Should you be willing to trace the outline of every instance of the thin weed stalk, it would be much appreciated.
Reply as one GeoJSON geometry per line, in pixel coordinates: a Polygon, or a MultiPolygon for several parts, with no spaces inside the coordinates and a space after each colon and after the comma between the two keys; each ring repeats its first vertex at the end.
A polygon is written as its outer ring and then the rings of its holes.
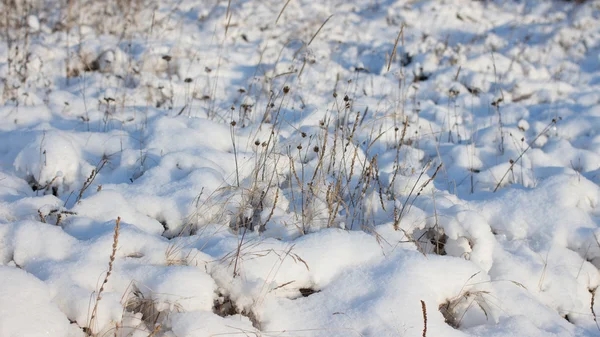
{"type": "Polygon", "coordinates": [[[102,298],[102,295],[105,289],[105,285],[106,285],[113,271],[114,263],[116,258],[121,218],[117,217],[114,229],[113,242],[112,247],[112,251],[109,260],[108,267],[109,267],[104,279],[96,296],[94,306],[90,317],[88,326],[86,330],[86,336],[94,336],[93,328],[95,324],[97,319],[98,309],[98,305],[102,298]]]}
{"type": "Polygon", "coordinates": [[[555,118],[535,137],[521,153],[515,160],[511,160],[509,168],[507,170],[498,182],[493,191],[495,193],[500,187],[502,183],[508,174],[513,171],[513,168],[516,164],[532,146],[537,140],[555,125],[561,119],[559,116],[558,120],[555,118]]]}

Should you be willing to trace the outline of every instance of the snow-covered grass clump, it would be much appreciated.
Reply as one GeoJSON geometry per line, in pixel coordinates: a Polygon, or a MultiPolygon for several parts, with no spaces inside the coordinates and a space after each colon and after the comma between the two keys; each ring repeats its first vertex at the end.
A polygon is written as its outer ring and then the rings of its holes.
{"type": "Polygon", "coordinates": [[[85,336],[154,337],[261,336],[599,336],[600,235],[600,3],[596,1],[472,1],[468,0],[380,1],[156,1],[29,1],[0,3],[0,317],[0,336],[85,336]]]}

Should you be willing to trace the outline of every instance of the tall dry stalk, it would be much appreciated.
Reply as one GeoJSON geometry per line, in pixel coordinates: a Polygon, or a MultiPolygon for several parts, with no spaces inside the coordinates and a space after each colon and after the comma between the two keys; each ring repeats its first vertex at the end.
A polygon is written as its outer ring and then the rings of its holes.
{"type": "Polygon", "coordinates": [[[112,273],[116,256],[120,226],[121,217],[118,217],[115,225],[114,230],[112,250],[109,260],[109,267],[105,277],[97,294],[92,312],[89,321],[88,327],[85,332],[86,332],[86,336],[94,336],[92,328],[97,318],[98,308],[98,304],[102,298],[102,295],[105,289],[105,285],[107,284],[108,280],[112,273]]]}

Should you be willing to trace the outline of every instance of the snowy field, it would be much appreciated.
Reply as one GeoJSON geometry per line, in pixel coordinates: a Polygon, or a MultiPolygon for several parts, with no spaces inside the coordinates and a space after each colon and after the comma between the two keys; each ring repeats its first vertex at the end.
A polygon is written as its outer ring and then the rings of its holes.
{"type": "Polygon", "coordinates": [[[314,0],[172,0],[12,0],[0,6],[0,337],[81,337],[85,336],[154,337],[256,336],[423,337],[600,336],[600,20],[600,1],[518,0],[314,0]]]}

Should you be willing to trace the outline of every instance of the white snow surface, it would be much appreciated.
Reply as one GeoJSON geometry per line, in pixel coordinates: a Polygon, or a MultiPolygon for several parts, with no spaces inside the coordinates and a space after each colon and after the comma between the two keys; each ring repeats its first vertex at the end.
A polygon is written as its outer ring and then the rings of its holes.
{"type": "Polygon", "coordinates": [[[600,1],[524,0],[388,0],[92,1],[22,0],[0,4],[0,265],[0,337],[68,336],[197,337],[220,336],[421,336],[425,337],[600,336],[600,60],[600,1]]]}

